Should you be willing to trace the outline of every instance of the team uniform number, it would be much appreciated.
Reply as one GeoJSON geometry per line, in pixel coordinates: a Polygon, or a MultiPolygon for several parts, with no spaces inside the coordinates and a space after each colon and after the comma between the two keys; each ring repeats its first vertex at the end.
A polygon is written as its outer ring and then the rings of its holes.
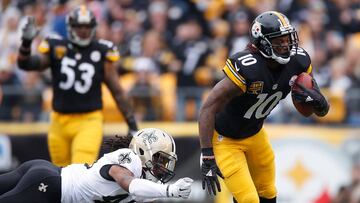
{"type": "Polygon", "coordinates": [[[75,76],[75,72],[73,68],[75,67],[77,63],[76,60],[66,57],[64,57],[61,62],[61,68],[60,72],[66,75],[66,80],[59,83],[59,88],[64,90],[68,90],[73,87],[75,91],[81,94],[84,94],[88,92],[92,85],[93,80],[92,80],[95,73],[95,68],[92,64],[88,63],[82,63],[78,65],[78,69],[81,71],[80,80],[76,80],[75,76]]]}
{"type": "Polygon", "coordinates": [[[260,94],[257,96],[258,100],[255,104],[250,107],[245,114],[244,117],[245,118],[250,119],[255,113],[255,118],[258,119],[262,118],[268,115],[271,111],[277,104],[281,99],[283,94],[281,91],[279,91],[273,94],[268,97],[268,94],[266,93],[260,94]]]}

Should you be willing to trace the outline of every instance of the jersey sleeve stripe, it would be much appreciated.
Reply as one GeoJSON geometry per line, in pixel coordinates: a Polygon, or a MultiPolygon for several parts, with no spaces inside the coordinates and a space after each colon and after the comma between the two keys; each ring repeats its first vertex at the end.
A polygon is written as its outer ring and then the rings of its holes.
{"type": "Polygon", "coordinates": [[[307,69],[306,73],[311,74],[312,72],[312,68],[313,70],[311,63],[307,69]]]}
{"type": "Polygon", "coordinates": [[[243,92],[246,92],[246,84],[237,77],[236,78],[236,74],[233,73],[231,67],[230,69],[228,65],[225,65],[223,69],[224,72],[230,80],[234,82],[243,92]]]}
{"type": "Polygon", "coordinates": [[[38,51],[43,54],[45,54],[49,52],[50,48],[49,43],[45,40],[43,40],[38,47],[38,51]]]}
{"type": "Polygon", "coordinates": [[[118,52],[108,52],[106,55],[106,59],[110,61],[115,62],[119,60],[120,58],[120,56],[118,52]]]}
{"type": "Polygon", "coordinates": [[[232,64],[230,60],[227,60],[226,63],[229,68],[234,74],[235,76],[239,78],[239,80],[243,82],[245,84],[246,84],[246,80],[238,73],[232,64]]]}

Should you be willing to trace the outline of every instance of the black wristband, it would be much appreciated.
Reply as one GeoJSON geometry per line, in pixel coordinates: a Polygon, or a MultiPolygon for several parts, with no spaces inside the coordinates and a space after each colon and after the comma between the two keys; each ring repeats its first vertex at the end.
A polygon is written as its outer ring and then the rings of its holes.
{"type": "Polygon", "coordinates": [[[201,151],[203,156],[214,156],[213,150],[212,146],[211,148],[202,148],[201,151]]]}
{"type": "Polygon", "coordinates": [[[25,48],[30,48],[32,43],[32,40],[30,40],[22,39],[22,43],[21,46],[25,48]]]}

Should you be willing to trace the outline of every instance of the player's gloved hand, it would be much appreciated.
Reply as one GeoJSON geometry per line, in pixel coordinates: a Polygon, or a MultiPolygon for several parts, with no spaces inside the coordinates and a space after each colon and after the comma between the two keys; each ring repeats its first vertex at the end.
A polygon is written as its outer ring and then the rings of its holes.
{"type": "Polygon", "coordinates": [[[222,178],[224,178],[218,167],[217,167],[214,155],[213,150],[212,148],[202,148],[202,162],[201,166],[202,180],[202,188],[205,190],[207,188],[209,194],[212,195],[216,195],[216,189],[220,192],[221,192],[221,189],[219,181],[217,175],[218,175],[222,178]],[[215,189],[215,184],[217,186],[216,187],[215,189]]]}
{"type": "Polygon", "coordinates": [[[25,19],[25,23],[23,28],[22,29],[22,37],[21,35],[22,42],[24,46],[28,46],[28,48],[31,44],[32,40],[36,37],[39,32],[39,30],[37,30],[35,23],[35,18],[32,16],[26,16],[25,19]]]}
{"type": "Polygon", "coordinates": [[[302,91],[290,91],[292,92],[292,96],[297,102],[302,103],[308,104],[312,106],[316,114],[321,116],[326,115],[329,109],[329,105],[327,101],[323,95],[322,95],[318,86],[315,80],[313,79],[312,78],[313,88],[310,89],[305,87],[301,84],[295,83],[294,82],[293,87],[295,86],[299,87],[302,91]]]}
{"type": "Polygon", "coordinates": [[[186,177],[176,181],[175,183],[168,185],[167,192],[167,196],[170,197],[176,197],[185,199],[188,198],[191,192],[191,186],[193,182],[194,181],[190,178],[186,177]]]}

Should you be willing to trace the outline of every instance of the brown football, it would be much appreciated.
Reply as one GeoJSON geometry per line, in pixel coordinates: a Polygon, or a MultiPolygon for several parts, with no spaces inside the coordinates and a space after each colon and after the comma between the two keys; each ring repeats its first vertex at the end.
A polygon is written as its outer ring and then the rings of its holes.
{"type": "MultiPolygon", "coordinates": [[[[299,74],[297,78],[295,79],[294,84],[291,89],[292,92],[302,92],[303,90],[295,84],[300,84],[309,89],[311,89],[313,88],[312,77],[308,73],[304,72],[300,74],[299,74]]],[[[311,105],[303,103],[301,103],[297,102],[292,96],[292,100],[294,105],[298,112],[302,114],[303,116],[308,117],[313,113],[313,109],[311,105]]]]}

